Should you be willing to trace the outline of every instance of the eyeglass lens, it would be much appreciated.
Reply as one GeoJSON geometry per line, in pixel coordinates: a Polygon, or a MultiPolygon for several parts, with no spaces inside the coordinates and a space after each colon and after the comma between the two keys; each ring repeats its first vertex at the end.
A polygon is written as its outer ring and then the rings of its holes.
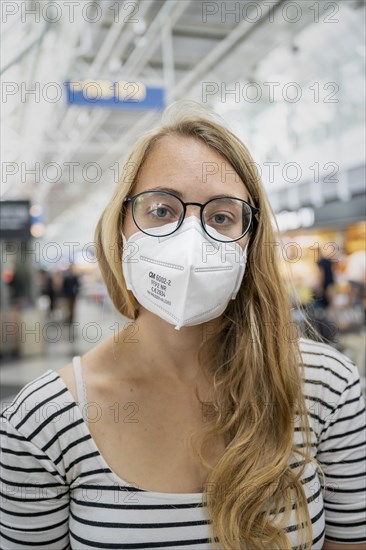
{"type": "MultiPolygon", "coordinates": [[[[174,232],[183,217],[184,209],[180,200],[172,195],[156,192],[142,194],[135,199],[133,215],[136,223],[140,230],[155,236],[165,236],[174,232]]],[[[252,216],[251,209],[246,203],[234,198],[224,197],[215,199],[207,203],[203,210],[202,217],[206,232],[214,239],[227,240],[234,240],[238,239],[246,232],[250,225],[252,216]]]]}

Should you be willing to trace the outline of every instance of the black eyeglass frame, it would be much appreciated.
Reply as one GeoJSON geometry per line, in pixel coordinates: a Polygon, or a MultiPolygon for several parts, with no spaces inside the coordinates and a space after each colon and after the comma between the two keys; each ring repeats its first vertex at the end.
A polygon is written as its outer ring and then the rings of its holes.
{"type": "Polygon", "coordinates": [[[192,202],[184,202],[179,197],[172,193],[165,191],[151,190],[153,191],[144,191],[132,196],[126,197],[122,203],[131,202],[132,204],[132,215],[134,222],[138,229],[149,236],[162,237],[168,236],[176,232],[182,224],[185,218],[186,212],[186,207],[189,205],[195,205],[200,207],[200,218],[201,224],[206,234],[211,238],[219,242],[234,242],[241,239],[249,232],[251,227],[255,227],[258,222],[255,216],[260,212],[260,209],[253,206],[243,199],[227,196],[216,197],[204,203],[192,202]],[[134,211],[134,204],[136,199],[142,195],[149,194],[153,193],[171,196],[179,200],[183,208],[183,215],[176,228],[165,235],[152,235],[141,229],[136,221],[134,211]],[[238,200],[246,204],[251,209],[251,219],[247,229],[238,239],[222,240],[216,239],[209,234],[205,228],[203,220],[203,210],[209,203],[222,198],[233,199],[238,200]]]}

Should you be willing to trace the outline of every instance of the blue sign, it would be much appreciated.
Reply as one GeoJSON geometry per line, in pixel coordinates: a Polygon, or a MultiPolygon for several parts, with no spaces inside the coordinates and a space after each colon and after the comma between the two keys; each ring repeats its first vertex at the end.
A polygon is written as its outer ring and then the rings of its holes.
{"type": "Polygon", "coordinates": [[[69,80],[64,83],[66,88],[67,98],[67,103],[71,105],[76,105],[92,107],[93,106],[99,106],[111,108],[120,108],[130,110],[162,110],[166,107],[165,98],[165,89],[161,87],[157,87],[147,86],[140,82],[119,81],[115,82],[106,80],[69,80]]]}

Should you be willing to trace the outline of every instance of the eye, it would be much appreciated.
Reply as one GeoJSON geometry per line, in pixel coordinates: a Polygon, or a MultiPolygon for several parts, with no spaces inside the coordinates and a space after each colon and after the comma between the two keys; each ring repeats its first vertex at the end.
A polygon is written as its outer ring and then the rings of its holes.
{"type": "Polygon", "coordinates": [[[159,203],[155,203],[148,208],[147,213],[149,215],[153,217],[154,218],[161,219],[165,219],[169,217],[175,219],[177,216],[177,212],[176,214],[175,209],[168,205],[166,205],[159,203]]]}
{"type": "Polygon", "coordinates": [[[215,223],[222,224],[227,220],[228,221],[229,221],[228,217],[225,214],[221,213],[217,213],[219,214],[215,214],[213,218],[214,218],[215,223]]]}
{"type": "Polygon", "coordinates": [[[210,222],[218,225],[222,225],[232,223],[234,222],[232,215],[229,213],[220,212],[216,212],[211,215],[206,221],[206,223],[210,223],[210,222]]]}
{"type": "Polygon", "coordinates": [[[165,217],[167,213],[167,208],[165,207],[158,207],[153,211],[157,216],[158,217],[165,217]]]}

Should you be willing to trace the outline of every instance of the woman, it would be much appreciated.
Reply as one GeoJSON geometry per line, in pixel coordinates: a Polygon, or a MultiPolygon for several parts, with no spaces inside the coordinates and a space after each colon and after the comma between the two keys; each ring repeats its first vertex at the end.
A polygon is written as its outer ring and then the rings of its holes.
{"type": "Polygon", "coordinates": [[[352,361],[328,345],[298,337],[292,323],[286,290],[280,277],[269,204],[247,148],[231,132],[211,116],[181,112],[140,138],[134,147],[115,192],[98,222],[95,235],[101,270],[115,308],[132,322],[58,372],[51,369],[24,387],[3,414],[5,492],[10,495],[3,516],[3,548],[31,548],[96,548],[289,549],[294,548],[359,549],[366,540],[362,525],[365,494],[361,491],[362,437],[365,404],[361,395],[359,373],[352,361]],[[15,491],[15,479],[22,493],[15,491]]]}

